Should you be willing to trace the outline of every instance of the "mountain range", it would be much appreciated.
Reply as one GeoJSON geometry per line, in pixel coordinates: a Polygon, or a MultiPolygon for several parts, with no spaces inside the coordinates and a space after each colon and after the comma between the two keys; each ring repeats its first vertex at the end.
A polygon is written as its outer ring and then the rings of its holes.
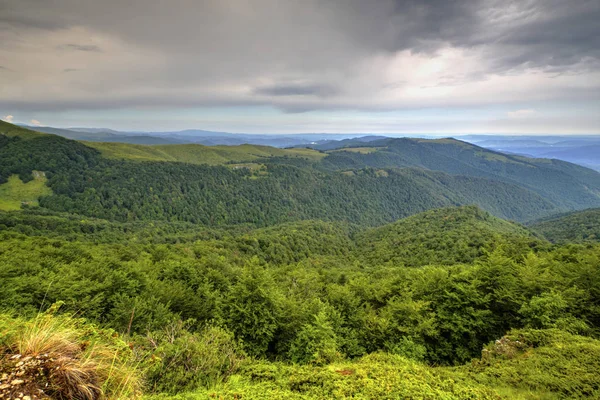
{"type": "MultiPolygon", "coordinates": [[[[221,132],[193,129],[178,131],[150,132],[146,131],[119,131],[106,128],[60,128],[20,125],[25,128],[41,132],[54,134],[75,140],[99,142],[113,142],[148,145],[187,144],[195,143],[210,146],[252,144],[275,147],[311,147],[317,145],[322,149],[332,149],[345,146],[341,141],[350,139],[368,141],[391,137],[408,136],[397,134],[377,135],[364,133],[348,134],[315,133],[293,134],[248,134],[221,132]]],[[[600,170],[600,135],[580,136],[521,136],[493,135],[458,135],[453,137],[491,150],[528,157],[557,159],[600,170]]],[[[407,135],[411,137],[435,138],[435,135],[407,135]]]]}
{"type": "MultiPolygon", "coordinates": [[[[38,205],[44,208],[118,221],[147,220],[185,221],[210,225],[250,224],[261,226],[306,219],[338,220],[365,225],[378,225],[433,208],[458,205],[475,204],[497,216],[519,221],[528,221],[556,213],[600,206],[600,173],[566,162],[504,154],[454,139],[428,139],[372,137],[315,143],[309,148],[280,148],[252,145],[228,146],[207,146],[196,144],[145,145],[109,142],[74,141],[56,135],[39,133],[3,122],[0,126],[0,174],[0,182],[7,182],[12,176],[12,192],[27,191],[25,186],[43,178],[52,193],[41,196],[38,205]]],[[[32,204],[28,198],[23,204],[32,204]]]]}

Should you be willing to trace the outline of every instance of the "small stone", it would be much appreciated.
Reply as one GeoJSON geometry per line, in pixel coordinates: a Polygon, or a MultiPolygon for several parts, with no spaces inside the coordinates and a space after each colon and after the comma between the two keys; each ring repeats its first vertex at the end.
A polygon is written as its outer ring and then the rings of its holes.
{"type": "Polygon", "coordinates": [[[31,400],[31,397],[27,395],[25,396],[23,396],[23,400],[31,400]]]}

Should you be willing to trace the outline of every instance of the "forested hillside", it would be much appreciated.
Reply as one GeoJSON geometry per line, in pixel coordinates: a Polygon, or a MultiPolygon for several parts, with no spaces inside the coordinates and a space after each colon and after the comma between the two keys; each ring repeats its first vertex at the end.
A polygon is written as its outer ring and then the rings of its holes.
{"type": "Polygon", "coordinates": [[[597,173],[571,164],[504,156],[453,140],[369,142],[345,150],[283,150],[261,147],[147,146],[83,143],[52,135],[35,133],[2,123],[0,141],[0,396],[4,398],[99,399],[147,398],[154,399],[322,399],[337,398],[392,399],[577,399],[600,397],[600,262],[600,245],[564,229],[593,230],[593,225],[583,225],[594,211],[549,220],[528,227],[498,217],[524,221],[595,203],[597,173]],[[545,182],[557,189],[552,196],[541,189],[545,182]]]}
{"type": "MultiPolygon", "coordinates": [[[[94,324],[100,343],[117,331],[135,351],[118,353],[123,365],[135,366],[134,374],[144,381],[127,389],[162,394],[159,399],[190,391],[178,398],[265,398],[416,397],[425,392],[432,398],[553,398],[583,398],[598,396],[598,340],[599,246],[552,246],[521,226],[501,220],[471,206],[430,211],[372,230],[342,223],[307,221],[257,229],[240,226],[217,230],[186,223],[118,223],[34,210],[0,213],[0,309],[27,319],[54,305],[45,318],[59,318],[58,330],[72,322],[60,319],[72,314],[94,324]],[[514,371],[524,378],[515,381],[514,371]]],[[[19,339],[10,330],[20,326],[5,315],[4,343],[19,339]]],[[[105,391],[117,390],[108,382],[105,391]]]]}
{"type": "Polygon", "coordinates": [[[589,242],[600,242],[600,209],[590,209],[547,218],[531,224],[531,228],[539,233],[549,240],[556,243],[563,243],[574,242],[578,243],[589,242]]]}
{"type": "Polygon", "coordinates": [[[384,139],[366,143],[348,141],[345,148],[332,151],[323,161],[330,169],[349,169],[367,166],[381,168],[402,167],[407,166],[424,168],[454,174],[477,177],[484,177],[504,182],[518,184],[539,194],[559,207],[572,208],[585,208],[600,205],[600,175],[595,171],[559,160],[535,159],[508,155],[492,151],[464,142],[452,139],[424,140],[426,139],[384,139]],[[355,148],[373,149],[376,151],[353,151],[355,148]]]}
{"type": "Polygon", "coordinates": [[[52,194],[44,193],[38,205],[48,209],[119,221],[153,220],[182,221],[218,226],[244,223],[262,226],[307,219],[337,220],[366,225],[379,225],[432,208],[457,205],[475,204],[499,217],[523,221],[545,216],[558,211],[600,205],[600,174],[571,164],[511,158],[454,140],[431,141],[400,139],[360,142],[361,147],[375,151],[332,151],[326,154],[304,149],[284,150],[258,146],[210,147],[194,145],[143,146],[118,143],[96,143],[88,145],[56,136],[33,133],[3,122],[0,130],[14,133],[3,137],[0,147],[0,182],[7,182],[11,176],[18,175],[24,184],[33,179],[33,171],[43,171],[52,194]]]}
{"type": "MultiPolygon", "coordinates": [[[[403,219],[391,224],[365,231],[360,234],[360,247],[358,252],[363,260],[374,264],[387,263],[392,265],[419,266],[430,264],[452,265],[459,263],[471,263],[480,258],[485,257],[497,247],[509,243],[517,248],[511,251],[520,251],[519,247],[529,248],[543,245],[543,241],[537,238],[524,227],[497,218],[475,207],[463,207],[461,208],[445,208],[437,209],[403,219]]],[[[507,247],[503,251],[510,251],[507,247]]]]}

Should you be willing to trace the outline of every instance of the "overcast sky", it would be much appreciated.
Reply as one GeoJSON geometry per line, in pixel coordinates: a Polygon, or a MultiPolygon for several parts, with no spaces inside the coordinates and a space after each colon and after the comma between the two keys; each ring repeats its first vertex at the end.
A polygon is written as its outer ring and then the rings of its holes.
{"type": "Polygon", "coordinates": [[[189,128],[254,133],[319,132],[412,133],[452,134],[457,133],[556,133],[565,134],[600,133],[600,0],[431,0],[0,0],[0,117],[8,121],[55,126],[104,127],[127,130],[173,130],[189,128]]]}

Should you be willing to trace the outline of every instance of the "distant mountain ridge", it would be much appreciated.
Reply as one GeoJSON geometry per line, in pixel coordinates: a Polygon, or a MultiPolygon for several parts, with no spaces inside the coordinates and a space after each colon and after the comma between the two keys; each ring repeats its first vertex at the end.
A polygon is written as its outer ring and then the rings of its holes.
{"type": "MultiPolygon", "coordinates": [[[[55,134],[75,140],[99,142],[112,142],[154,145],[196,143],[208,146],[252,144],[282,148],[291,147],[307,147],[320,146],[320,150],[328,150],[346,146],[348,141],[357,140],[368,141],[403,136],[415,137],[415,135],[401,135],[397,134],[379,135],[366,133],[346,134],[322,133],[272,134],[256,134],[236,133],[191,129],[176,131],[121,131],[105,128],[88,128],[82,127],[60,128],[20,125],[26,128],[36,131],[55,134]]],[[[518,136],[492,135],[457,135],[456,139],[468,142],[492,150],[508,154],[539,158],[554,158],[574,163],[600,171],[600,151],[596,151],[600,146],[600,136],[518,136]]],[[[430,135],[417,135],[418,138],[436,138],[430,135]]]]}
{"type": "Polygon", "coordinates": [[[510,137],[488,138],[480,136],[466,136],[464,139],[479,146],[498,151],[511,154],[518,154],[529,157],[540,158],[553,158],[574,163],[600,171],[600,136],[596,135],[588,136],[564,136],[552,137],[548,136],[536,137],[523,137],[518,139],[510,137]]]}
{"type": "Polygon", "coordinates": [[[295,134],[256,134],[234,133],[191,129],[176,131],[158,131],[154,132],[136,131],[119,131],[106,128],[58,128],[42,126],[31,126],[20,124],[24,128],[45,133],[55,134],[74,140],[101,142],[112,142],[153,145],[158,144],[174,144],[195,143],[209,146],[222,145],[233,145],[252,144],[282,148],[306,145],[310,145],[311,143],[352,138],[364,135],[376,137],[366,134],[321,134],[317,133],[295,134]]]}
{"type": "Polygon", "coordinates": [[[475,204],[498,217],[521,221],[527,221],[560,212],[600,206],[600,174],[592,170],[559,160],[537,159],[507,155],[454,139],[364,138],[311,144],[317,149],[288,149],[251,145],[210,147],[194,144],[146,145],[109,142],[80,142],[49,134],[38,133],[2,122],[0,126],[0,141],[0,184],[17,175],[25,184],[32,179],[34,171],[44,171],[51,194],[39,198],[39,205],[48,209],[119,221],[155,220],[192,222],[212,226],[247,224],[263,226],[309,219],[318,219],[376,226],[434,208],[475,204]]]}
{"type": "MultiPolygon", "coordinates": [[[[322,162],[333,169],[340,170],[367,167],[381,168],[400,167],[418,167],[453,174],[487,178],[520,185],[539,194],[555,203],[558,207],[577,208],[593,207],[600,204],[600,174],[583,167],[557,160],[535,159],[508,155],[492,151],[451,138],[431,140],[425,139],[396,139],[392,138],[367,142],[349,141],[339,142],[341,148],[334,148],[322,162]]],[[[331,149],[331,145],[327,143],[322,145],[313,145],[312,148],[322,150],[331,149]]]]}

